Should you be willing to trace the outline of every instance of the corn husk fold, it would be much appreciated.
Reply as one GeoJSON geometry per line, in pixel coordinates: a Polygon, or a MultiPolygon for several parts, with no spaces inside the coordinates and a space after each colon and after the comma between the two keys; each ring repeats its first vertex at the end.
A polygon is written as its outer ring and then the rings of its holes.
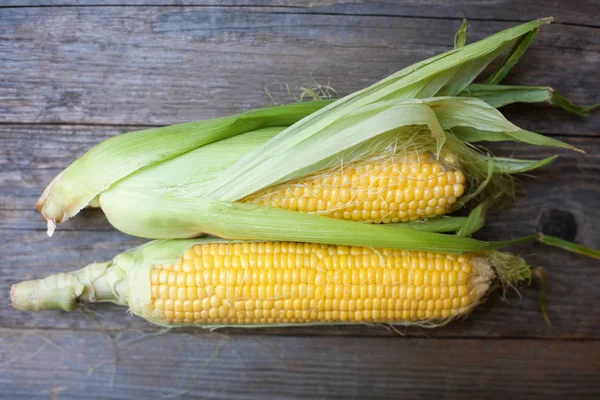
{"type": "Polygon", "coordinates": [[[165,161],[207,144],[257,129],[276,126],[288,126],[328,104],[328,101],[300,103],[255,110],[235,116],[182,124],[128,133],[111,138],[94,147],[53,179],[38,201],[37,207],[49,223],[60,223],[72,217],[85,207],[100,193],[121,179],[144,167],[165,161]]]}
{"type": "Polygon", "coordinates": [[[383,152],[392,142],[401,149],[416,146],[419,151],[427,150],[439,154],[446,140],[446,131],[458,132],[461,139],[464,131],[470,134],[465,142],[485,141],[489,136],[491,140],[509,140],[541,145],[575,149],[566,143],[518,128],[503,117],[501,113],[481,100],[473,98],[451,97],[435,97],[435,98],[381,101],[357,109],[314,134],[307,134],[305,130],[297,134],[287,134],[294,126],[283,131],[262,146],[242,158],[224,172],[219,180],[215,181],[207,194],[210,198],[228,201],[236,201],[267,187],[307,175],[337,165],[341,162],[346,163],[362,159],[379,152],[383,152]],[[436,143],[429,142],[429,148],[423,148],[416,143],[429,137],[434,138],[436,143]]]}
{"type": "Polygon", "coordinates": [[[587,116],[596,109],[600,108],[600,103],[589,105],[576,105],[559,92],[548,86],[518,86],[510,85],[478,84],[473,83],[460,93],[461,96],[479,98],[495,108],[499,108],[514,103],[548,103],[559,107],[569,112],[582,116],[587,116]]]}

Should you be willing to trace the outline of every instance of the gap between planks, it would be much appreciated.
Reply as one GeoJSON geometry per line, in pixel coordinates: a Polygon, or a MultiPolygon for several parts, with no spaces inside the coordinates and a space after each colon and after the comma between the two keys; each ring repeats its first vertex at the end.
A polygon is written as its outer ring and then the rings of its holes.
{"type": "MultiPolygon", "coordinates": [[[[308,14],[313,15],[336,16],[359,17],[397,18],[410,19],[438,20],[449,21],[460,21],[464,19],[460,17],[450,17],[419,15],[399,15],[380,13],[360,13],[327,11],[310,9],[310,7],[278,5],[270,5],[266,4],[260,5],[243,5],[189,4],[182,4],[178,5],[170,4],[136,4],[110,3],[108,4],[89,4],[85,5],[73,4],[43,5],[10,5],[6,6],[0,5],[0,9],[43,8],[138,8],[142,7],[165,8],[178,8],[201,9],[205,8],[218,9],[230,9],[234,10],[239,9],[249,10],[249,14],[254,13],[280,14],[295,15],[304,15],[308,14]]],[[[530,19],[513,19],[470,17],[467,21],[486,22],[519,23],[525,23],[530,21],[530,19]]],[[[591,24],[568,22],[562,22],[557,18],[552,24],[560,25],[598,29],[600,26],[591,24]]]]}
{"type": "MultiPolygon", "coordinates": [[[[197,336],[214,334],[226,336],[241,337],[263,336],[274,337],[333,337],[356,338],[374,338],[389,339],[400,338],[404,340],[445,340],[449,341],[470,340],[484,340],[489,341],[500,340],[523,341],[566,342],[600,342],[600,337],[576,337],[566,336],[562,337],[526,336],[487,336],[467,335],[445,336],[431,336],[424,334],[408,334],[404,335],[388,331],[386,328],[372,328],[376,333],[379,329],[379,333],[371,334],[363,332],[358,333],[339,331],[341,333],[333,333],[318,327],[290,327],[288,333],[284,332],[285,328],[270,328],[277,331],[270,333],[268,328],[228,328],[212,330],[198,327],[170,328],[172,329],[151,326],[147,328],[125,328],[103,329],[91,328],[87,329],[79,328],[33,327],[1,326],[0,331],[25,332],[37,331],[64,332],[122,333],[139,333],[148,335],[161,334],[184,334],[197,336]],[[298,331],[305,329],[315,330],[314,332],[298,331]]],[[[333,328],[343,328],[343,326],[332,325],[333,328]]]]}

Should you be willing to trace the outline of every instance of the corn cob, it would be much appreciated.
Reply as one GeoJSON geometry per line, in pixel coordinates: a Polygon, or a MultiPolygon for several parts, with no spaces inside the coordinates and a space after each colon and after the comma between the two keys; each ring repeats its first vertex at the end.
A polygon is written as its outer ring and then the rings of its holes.
{"type": "Polygon", "coordinates": [[[340,219],[370,223],[394,223],[433,217],[448,213],[466,188],[465,176],[461,170],[444,165],[428,153],[417,153],[404,158],[397,154],[381,159],[355,162],[339,168],[281,184],[245,198],[245,202],[277,207],[293,211],[312,213],[340,219]]]}
{"type": "Polygon", "coordinates": [[[185,253],[180,263],[156,265],[151,271],[152,312],[157,318],[176,323],[235,323],[283,323],[349,321],[359,322],[413,320],[447,317],[465,311],[487,291],[493,272],[486,262],[471,255],[459,256],[436,253],[284,242],[247,242],[235,244],[215,243],[195,246],[185,253]]]}
{"type": "Polygon", "coordinates": [[[206,238],[197,240],[156,242],[116,257],[112,262],[95,264],[69,274],[58,274],[42,280],[26,281],[13,286],[11,293],[13,307],[22,310],[36,311],[54,308],[72,310],[79,301],[108,301],[129,306],[132,312],[160,325],[239,326],[282,325],[332,323],[382,323],[435,325],[467,313],[480,302],[498,279],[505,285],[529,278],[529,267],[518,257],[496,252],[466,254],[459,256],[440,253],[287,242],[235,242],[206,238]]]}

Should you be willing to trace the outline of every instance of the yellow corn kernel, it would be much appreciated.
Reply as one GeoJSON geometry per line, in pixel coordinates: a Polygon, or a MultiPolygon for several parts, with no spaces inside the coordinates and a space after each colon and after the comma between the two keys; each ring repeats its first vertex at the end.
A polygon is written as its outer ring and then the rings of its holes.
{"type": "Polygon", "coordinates": [[[155,266],[149,274],[152,316],[165,319],[165,323],[230,324],[337,322],[394,322],[446,317],[468,311],[486,292],[493,277],[491,268],[471,254],[459,257],[438,253],[398,250],[281,242],[262,242],[258,243],[223,243],[195,246],[176,264],[165,270],[162,265],[155,266]],[[242,260],[254,260],[242,268],[234,268],[233,257],[242,260]],[[203,265],[191,272],[190,265],[203,265]]]}
{"type": "Polygon", "coordinates": [[[467,188],[463,171],[447,169],[426,154],[412,154],[405,157],[398,154],[391,157],[356,162],[345,165],[343,169],[333,169],[281,184],[261,191],[241,201],[309,213],[316,213],[330,217],[369,223],[403,222],[447,213],[458,197],[462,196],[467,188]]]}

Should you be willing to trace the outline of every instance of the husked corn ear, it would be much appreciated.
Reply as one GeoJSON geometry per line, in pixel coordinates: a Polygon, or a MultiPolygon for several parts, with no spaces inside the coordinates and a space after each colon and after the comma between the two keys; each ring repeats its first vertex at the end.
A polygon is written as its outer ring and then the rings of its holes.
{"type": "Polygon", "coordinates": [[[401,158],[397,156],[351,163],[346,166],[285,183],[264,190],[244,199],[244,202],[248,202],[302,212],[319,214],[340,219],[371,223],[404,222],[448,213],[457,199],[465,192],[466,186],[464,173],[457,169],[445,168],[427,153],[423,153],[401,158]]]}
{"type": "Polygon", "coordinates": [[[152,318],[165,323],[200,324],[255,324],[341,322],[375,322],[418,321],[455,316],[469,310],[487,291],[495,275],[488,263],[483,259],[472,254],[457,256],[438,253],[286,242],[201,243],[186,251],[179,263],[154,265],[150,272],[151,304],[148,313],[152,318]]]}
{"type": "Polygon", "coordinates": [[[24,311],[37,311],[57,309],[72,311],[81,303],[110,302],[129,307],[130,312],[158,325],[169,326],[193,325],[207,327],[242,326],[246,327],[283,326],[296,324],[387,323],[434,327],[466,314],[496,285],[506,288],[531,280],[531,269],[523,259],[513,254],[493,250],[456,256],[441,253],[289,242],[238,242],[207,237],[185,240],[155,241],[121,253],[108,262],[92,263],[79,270],[21,282],[11,286],[10,295],[13,308],[24,311]]]}

